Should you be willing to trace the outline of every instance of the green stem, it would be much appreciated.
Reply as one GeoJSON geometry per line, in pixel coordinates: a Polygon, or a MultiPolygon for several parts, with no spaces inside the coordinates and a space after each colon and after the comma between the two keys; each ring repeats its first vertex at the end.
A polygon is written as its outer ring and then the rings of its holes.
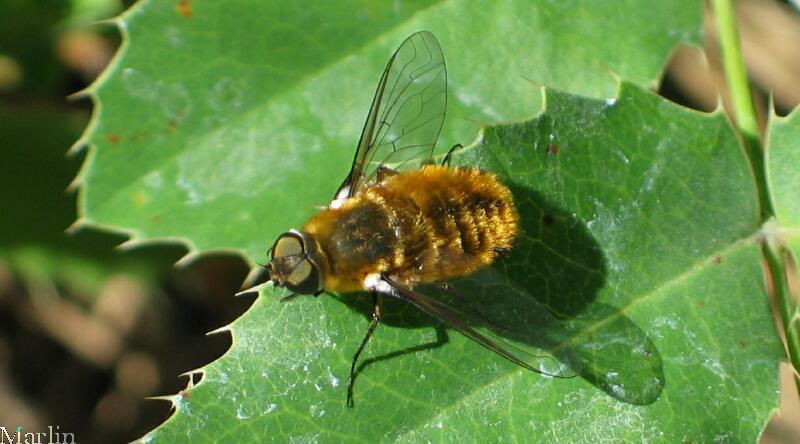
{"type": "Polygon", "coordinates": [[[742,55],[736,23],[735,13],[731,0],[712,0],[722,52],[723,66],[729,90],[733,104],[733,113],[736,125],[739,129],[755,176],[759,197],[762,221],[766,221],[774,212],[768,191],[765,168],[764,152],[757,119],[747,74],[742,55]]]}
{"type": "MultiPolygon", "coordinates": [[[[786,271],[784,267],[787,262],[780,257],[773,246],[769,242],[765,242],[762,248],[763,255],[767,259],[768,271],[770,274],[776,298],[777,306],[784,329],[788,354],[791,362],[795,369],[800,369],[800,331],[795,327],[794,320],[794,311],[792,307],[790,294],[786,271]]],[[[798,391],[800,391],[800,381],[798,378],[798,372],[796,371],[795,375],[798,391]]]]}
{"type": "Polygon", "coordinates": [[[741,132],[745,135],[759,139],[759,129],[745,66],[743,61],[734,11],[731,0],[713,0],[713,4],[722,51],[724,69],[734,107],[735,120],[741,132]]]}
{"type": "MultiPolygon", "coordinates": [[[[741,50],[732,0],[712,0],[722,53],[723,66],[732,101],[735,123],[738,128],[748,155],[755,178],[759,199],[762,222],[766,222],[774,213],[766,177],[765,155],[747,74],[741,50]]],[[[786,338],[786,346],[790,360],[795,370],[796,389],[800,391],[800,331],[795,323],[795,311],[792,306],[787,277],[786,262],[776,251],[776,247],[769,238],[763,242],[762,253],[767,262],[767,268],[774,286],[775,298],[786,338]]]]}

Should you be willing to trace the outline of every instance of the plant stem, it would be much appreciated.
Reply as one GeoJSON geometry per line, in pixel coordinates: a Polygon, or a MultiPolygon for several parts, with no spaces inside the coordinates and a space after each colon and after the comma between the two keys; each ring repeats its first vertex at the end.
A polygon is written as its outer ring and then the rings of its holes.
{"type": "MultiPolygon", "coordinates": [[[[723,66],[733,105],[733,115],[749,158],[757,186],[762,223],[774,216],[766,174],[764,146],[761,139],[747,74],[741,50],[732,0],[712,0],[722,53],[723,66]]],[[[787,262],[777,252],[780,247],[775,245],[769,235],[763,242],[762,253],[767,263],[768,272],[773,283],[774,293],[786,339],[786,346],[790,361],[794,368],[796,388],[800,392],[800,335],[800,331],[797,327],[787,279],[787,262]]]]}
{"type": "Polygon", "coordinates": [[[759,139],[759,131],[746,70],[743,60],[735,18],[735,13],[731,0],[713,0],[713,4],[722,51],[723,61],[726,77],[734,106],[734,114],[741,133],[759,139]]]}
{"type": "Polygon", "coordinates": [[[736,22],[735,12],[731,0],[712,0],[722,52],[723,67],[725,72],[726,80],[733,104],[733,113],[736,125],[739,129],[755,176],[759,197],[762,222],[770,218],[774,213],[767,185],[765,170],[764,152],[746,69],[743,59],[736,22]]]}
{"type": "MultiPolygon", "coordinates": [[[[791,297],[788,284],[786,271],[784,267],[787,262],[783,260],[776,252],[774,247],[767,242],[765,242],[762,248],[763,255],[766,259],[776,298],[779,313],[784,329],[788,354],[791,362],[795,369],[800,369],[800,333],[797,328],[794,328],[794,318],[795,314],[791,304],[791,297]]],[[[796,370],[795,372],[795,381],[800,391],[800,379],[796,370]]]]}

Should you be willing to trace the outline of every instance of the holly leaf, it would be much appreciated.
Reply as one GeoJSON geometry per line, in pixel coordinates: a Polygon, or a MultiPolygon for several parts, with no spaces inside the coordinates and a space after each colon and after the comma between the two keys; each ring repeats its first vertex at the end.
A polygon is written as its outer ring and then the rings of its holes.
{"type": "Polygon", "coordinates": [[[86,140],[93,149],[81,177],[80,222],[124,231],[135,241],[157,239],[180,239],[195,252],[220,249],[243,252],[251,263],[263,260],[268,243],[288,227],[300,224],[320,205],[325,205],[347,172],[377,81],[393,49],[410,33],[427,28],[439,38],[447,59],[450,101],[439,147],[471,143],[482,124],[518,120],[536,115],[541,105],[540,89],[533,82],[596,97],[613,96],[618,75],[644,86],[655,84],[667,55],[679,41],[699,41],[701,6],[693,2],[662,2],[650,5],[586,1],[576,4],[517,1],[486,8],[486,4],[417,2],[400,4],[359,2],[293,2],[293,6],[239,0],[230,2],[141,2],[117,20],[126,43],[113,64],[89,91],[100,103],[86,140]]]}
{"type": "Polygon", "coordinates": [[[800,193],[800,146],[797,141],[800,140],[800,111],[796,108],[791,114],[783,118],[774,114],[770,116],[768,131],[766,155],[767,160],[769,188],[775,209],[775,224],[769,226],[768,234],[772,236],[770,240],[777,249],[778,262],[771,266],[783,268],[772,270],[774,276],[787,280],[789,292],[796,293],[784,295],[794,306],[794,313],[788,310],[790,316],[794,316],[791,328],[800,329],[796,319],[800,316],[800,307],[797,303],[796,286],[798,257],[800,257],[800,205],[797,198],[800,193]]]}
{"type": "Polygon", "coordinates": [[[355,387],[356,407],[344,407],[350,359],[367,328],[371,302],[362,294],[300,298],[284,305],[276,301],[284,292],[267,287],[248,312],[228,327],[234,342],[224,357],[196,371],[203,380],[191,389],[170,397],[177,411],[145,440],[332,441],[505,439],[583,441],[638,439],[672,441],[755,440],[777,403],[779,346],[764,293],[757,239],[760,226],[755,185],[744,152],[722,114],[699,114],[669,103],[642,89],[655,83],[668,52],[680,40],[697,41],[701,7],[693,2],[553,4],[512,2],[488,6],[460,2],[368,7],[293,3],[295,10],[277,9],[266,3],[143,2],[119,19],[127,44],[110,70],[91,91],[101,105],[87,138],[91,156],[82,174],[81,221],[123,230],[135,240],[182,238],[196,253],[219,248],[246,253],[250,261],[264,260],[266,248],[280,232],[298,225],[329,198],[346,173],[377,79],[393,47],[414,31],[427,28],[439,37],[448,63],[450,103],[439,148],[478,139],[456,155],[453,163],[493,171],[512,189],[521,215],[523,235],[513,253],[494,268],[506,283],[471,277],[478,295],[505,288],[491,309],[511,314],[516,303],[547,309],[558,339],[575,351],[577,378],[546,378],[513,365],[400,301],[385,300],[383,321],[361,361],[355,387]],[[547,84],[546,102],[534,83],[547,84]]]}
{"type": "Polygon", "coordinates": [[[793,231],[795,238],[800,227],[800,202],[797,197],[800,192],[800,176],[797,171],[800,164],[800,147],[797,142],[800,138],[800,110],[796,109],[789,116],[782,118],[775,115],[771,116],[767,144],[768,163],[770,186],[777,220],[780,225],[793,231]]]}
{"type": "Polygon", "coordinates": [[[370,344],[356,383],[356,408],[344,406],[349,361],[368,323],[369,303],[365,295],[307,298],[284,304],[277,302],[283,291],[267,289],[247,314],[232,324],[233,346],[223,358],[201,369],[204,380],[186,396],[173,396],[178,412],[148,437],[165,442],[188,438],[202,441],[227,436],[238,439],[450,441],[469,437],[595,442],[639,437],[647,441],[755,440],[778,402],[777,367],[781,354],[763,287],[758,241],[759,219],[756,194],[746,157],[723,114],[703,115],[680,108],[625,82],[616,100],[595,100],[547,90],[547,111],[529,122],[487,127],[480,141],[458,153],[454,162],[496,172],[512,189],[520,212],[524,234],[514,252],[496,267],[526,293],[557,314],[582,363],[579,378],[555,379],[537,375],[502,359],[398,301],[387,301],[384,321],[370,344]],[[715,415],[701,414],[713,404],[715,415]]]}

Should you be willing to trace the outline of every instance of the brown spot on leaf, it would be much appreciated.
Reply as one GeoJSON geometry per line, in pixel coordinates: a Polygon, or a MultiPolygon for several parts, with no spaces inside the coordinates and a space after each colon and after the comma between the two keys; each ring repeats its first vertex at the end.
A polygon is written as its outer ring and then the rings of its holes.
{"type": "Polygon", "coordinates": [[[140,207],[147,205],[150,201],[149,196],[145,193],[141,191],[134,191],[132,195],[132,200],[133,204],[140,207]]]}
{"type": "Polygon", "coordinates": [[[718,255],[713,258],[713,263],[716,264],[721,264],[723,260],[721,256],[718,255]]]}
{"type": "Polygon", "coordinates": [[[178,12],[187,18],[191,18],[192,16],[192,12],[189,0],[179,0],[177,7],[178,12]]]}
{"type": "Polygon", "coordinates": [[[744,340],[740,340],[739,343],[740,347],[744,348],[747,347],[748,343],[744,340]]]}
{"type": "Polygon", "coordinates": [[[150,132],[144,131],[143,131],[135,133],[131,138],[131,142],[140,142],[145,140],[151,138],[152,134],[150,132]]]}
{"type": "Polygon", "coordinates": [[[547,149],[547,153],[551,155],[555,155],[558,154],[559,151],[559,147],[555,144],[552,143],[548,145],[547,149]]]}
{"type": "Polygon", "coordinates": [[[107,134],[106,136],[106,140],[110,143],[116,143],[120,140],[120,136],[116,134],[107,134]]]}
{"type": "Polygon", "coordinates": [[[542,219],[543,224],[546,226],[552,226],[555,221],[553,216],[549,214],[545,214],[542,219]]]}
{"type": "Polygon", "coordinates": [[[175,129],[177,125],[177,120],[173,118],[169,120],[165,126],[165,132],[170,133],[174,132],[175,129]]]}

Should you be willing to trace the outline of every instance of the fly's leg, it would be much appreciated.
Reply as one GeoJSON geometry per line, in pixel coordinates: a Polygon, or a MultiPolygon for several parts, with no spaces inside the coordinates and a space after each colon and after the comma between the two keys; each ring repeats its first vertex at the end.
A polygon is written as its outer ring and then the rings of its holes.
{"type": "Polygon", "coordinates": [[[300,295],[296,293],[293,293],[289,295],[281,298],[279,301],[283,303],[290,301],[300,295]]]}
{"type": "Polygon", "coordinates": [[[449,167],[452,155],[453,152],[458,149],[463,148],[463,147],[464,146],[459,143],[452,146],[447,153],[444,158],[441,165],[449,167]]]}
{"type": "MultiPolygon", "coordinates": [[[[280,299],[280,302],[287,302],[295,298],[301,294],[293,293],[280,299]]],[[[323,291],[319,291],[313,294],[314,297],[318,297],[319,295],[323,293],[323,291]]]]}
{"type": "Polygon", "coordinates": [[[397,171],[394,170],[384,166],[382,165],[377,168],[376,173],[377,179],[379,183],[384,181],[385,178],[391,177],[397,174],[397,171]]]}
{"type": "Polygon", "coordinates": [[[377,293],[373,291],[372,294],[373,309],[372,320],[366,334],[354,355],[352,361],[347,391],[347,407],[354,407],[353,398],[353,387],[355,375],[356,365],[359,357],[375,330],[380,320],[381,315],[379,299],[377,293]]]}

